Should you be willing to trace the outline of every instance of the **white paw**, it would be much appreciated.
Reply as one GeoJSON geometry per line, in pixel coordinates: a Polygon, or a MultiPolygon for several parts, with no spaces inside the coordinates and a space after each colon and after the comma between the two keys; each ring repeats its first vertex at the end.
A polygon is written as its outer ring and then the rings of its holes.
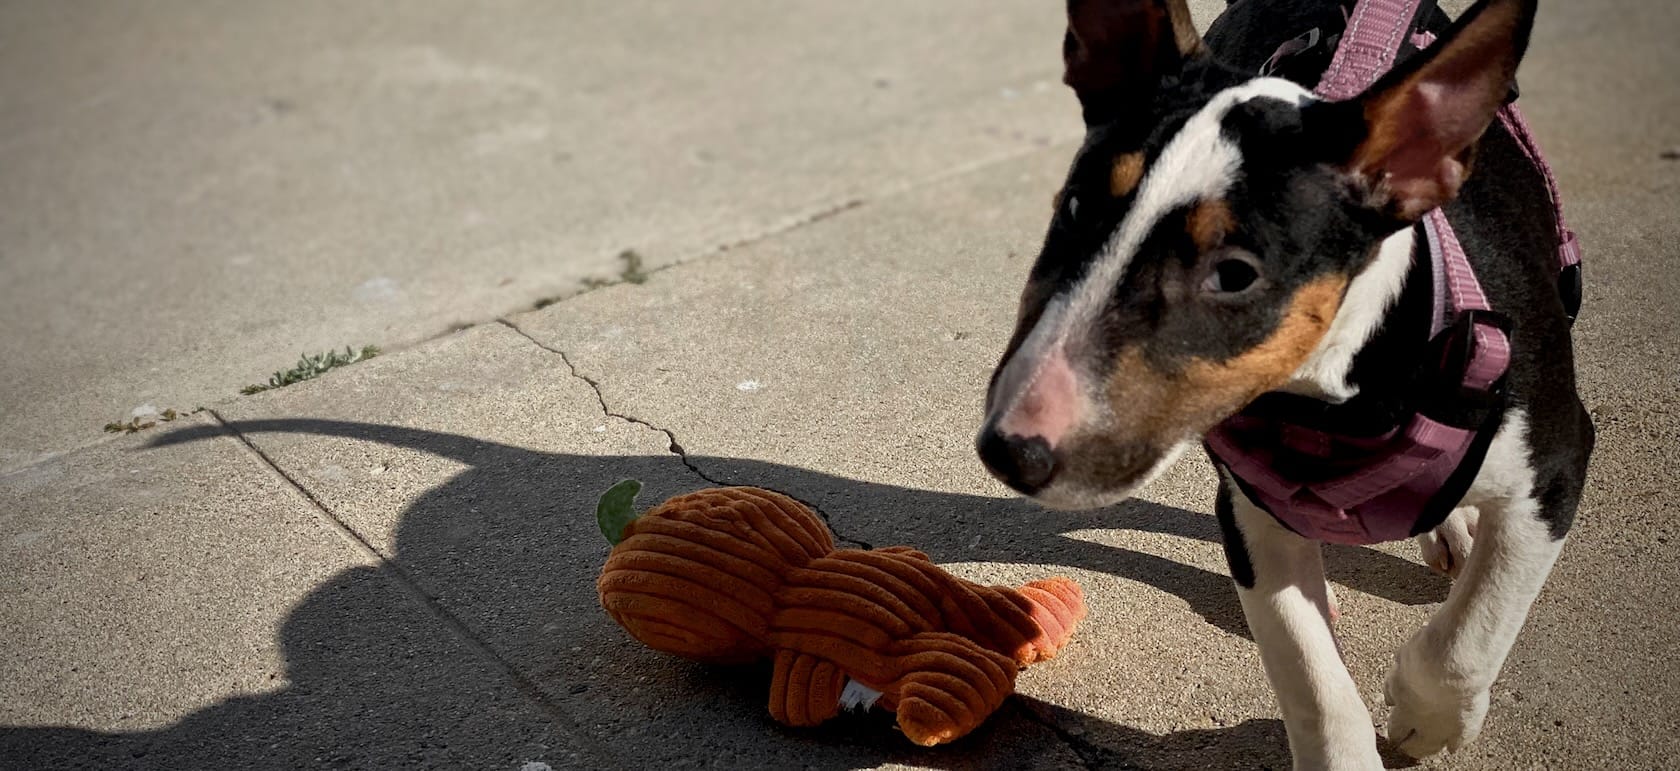
{"type": "Polygon", "coordinates": [[[1388,718],[1387,735],[1391,743],[1414,758],[1425,758],[1442,750],[1455,751],[1474,740],[1479,734],[1489,708],[1490,694],[1488,689],[1458,685],[1431,671],[1430,666],[1416,664],[1417,659],[1407,654],[1415,648],[1409,643],[1398,656],[1395,668],[1390,672],[1384,687],[1385,700],[1392,708],[1388,718]]]}
{"type": "Polygon", "coordinates": [[[1369,747],[1346,748],[1320,756],[1304,758],[1298,756],[1294,758],[1292,768],[1296,771],[1382,771],[1385,767],[1373,743],[1368,741],[1369,747]]]}
{"type": "Polygon", "coordinates": [[[1435,529],[1417,536],[1416,540],[1420,548],[1424,562],[1441,574],[1456,578],[1469,558],[1473,546],[1479,520],[1479,510],[1469,506],[1456,509],[1435,529]]]}
{"type": "Polygon", "coordinates": [[[1313,737],[1311,741],[1301,742],[1291,736],[1292,766],[1295,771],[1380,771],[1385,767],[1376,746],[1375,736],[1369,727],[1361,733],[1351,733],[1338,737],[1329,735],[1313,737]]]}

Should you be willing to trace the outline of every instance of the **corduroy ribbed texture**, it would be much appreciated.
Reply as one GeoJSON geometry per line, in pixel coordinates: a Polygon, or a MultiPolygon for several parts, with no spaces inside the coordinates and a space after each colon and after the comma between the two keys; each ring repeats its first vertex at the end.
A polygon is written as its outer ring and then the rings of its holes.
{"type": "Polygon", "coordinates": [[[1011,692],[1019,667],[1055,656],[1086,613],[1079,586],[1065,577],[1036,581],[1018,589],[978,585],[952,576],[914,549],[836,550],[829,530],[811,510],[787,496],[756,488],[713,488],[675,497],[632,522],[608,559],[598,583],[602,605],[632,636],[654,649],[702,662],[741,663],[770,658],[774,663],[769,709],[775,719],[790,726],[813,726],[838,714],[840,694],[848,678],[883,693],[878,705],[896,712],[901,730],[917,744],[932,745],[962,737],[983,722],[1011,692]]]}

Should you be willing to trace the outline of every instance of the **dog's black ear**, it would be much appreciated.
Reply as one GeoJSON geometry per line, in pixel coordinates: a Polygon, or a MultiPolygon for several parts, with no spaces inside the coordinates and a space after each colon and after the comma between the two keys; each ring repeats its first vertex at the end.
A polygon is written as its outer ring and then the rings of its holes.
{"type": "Polygon", "coordinates": [[[1538,0],[1483,0],[1466,12],[1436,43],[1402,64],[1352,101],[1320,105],[1321,111],[1339,116],[1334,122],[1355,129],[1342,135],[1360,137],[1339,160],[1346,169],[1364,179],[1386,214],[1410,223],[1454,197],[1469,173],[1472,146],[1484,133],[1509,94],[1533,24],[1538,0]]]}
{"type": "Polygon", "coordinates": [[[1087,124],[1105,123],[1128,109],[1138,109],[1160,85],[1162,80],[1180,73],[1186,60],[1204,50],[1202,41],[1196,32],[1185,0],[1067,0],[1068,26],[1063,45],[1066,83],[1078,94],[1087,124]]]}

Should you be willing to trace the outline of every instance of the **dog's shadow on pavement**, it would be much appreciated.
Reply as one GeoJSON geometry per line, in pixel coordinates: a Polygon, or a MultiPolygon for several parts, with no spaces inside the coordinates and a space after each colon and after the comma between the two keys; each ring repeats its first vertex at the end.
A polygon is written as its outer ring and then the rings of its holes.
{"type": "MultiPolygon", "coordinates": [[[[883,717],[847,717],[815,730],[797,731],[774,725],[764,707],[769,675],[761,668],[715,669],[679,661],[637,646],[599,610],[593,582],[608,549],[592,517],[598,493],[625,477],[645,482],[641,507],[708,483],[676,456],[586,456],[542,452],[446,433],[372,424],[297,419],[233,422],[237,434],[287,433],[382,444],[450,458],[467,468],[414,500],[397,519],[389,566],[351,568],[313,590],[288,616],[280,630],[286,686],[273,693],[229,698],[159,730],[107,734],[68,728],[0,728],[0,745],[25,767],[288,768],[313,767],[517,767],[553,746],[584,742],[584,752],[606,748],[635,767],[852,768],[894,764],[1017,769],[1072,758],[1085,767],[1154,768],[1288,767],[1282,723],[1266,720],[1160,736],[1021,696],[974,734],[947,748],[917,751],[895,735],[883,717]],[[411,585],[488,655],[473,658],[479,675],[463,674],[460,658],[441,657],[414,627],[414,607],[394,607],[390,577],[411,585]],[[538,701],[555,728],[510,729],[525,702],[505,698],[508,680],[538,701]]],[[[690,457],[710,480],[777,488],[823,511],[840,538],[879,545],[911,543],[940,561],[1029,563],[1111,573],[1175,595],[1215,628],[1248,636],[1228,577],[1160,557],[1063,536],[1073,530],[1133,529],[1217,542],[1218,526],[1207,514],[1138,501],[1096,513],[1046,512],[1027,501],[917,490],[846,479],[780,464],[729,458],[690,457]]],[[[1417,564],[1367,548],[1328,551],[1331,578],[1396,602],[1419,605],[1444,599],[1447,583],[1417,564]]],[[[194,427],[159,436],[154,446],[224,436],[218,427],[194,427]]],[[[548,763],[557,768],[575,764],[555,754],[548,763]]],[[[331,511],[332,493],[318,495],[331,511]]]]}

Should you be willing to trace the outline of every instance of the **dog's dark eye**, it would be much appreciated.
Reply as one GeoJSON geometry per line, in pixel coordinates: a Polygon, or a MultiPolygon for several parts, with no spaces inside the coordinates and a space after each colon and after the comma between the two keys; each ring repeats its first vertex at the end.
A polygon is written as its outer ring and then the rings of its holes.
{"type": "Polygon", "coordinates": [[[1256,286],[1260,280],[1260,266],[1257,259],[1245,252],[1234,250],[1223,250],[1215,256],[1211,270],[1202,285],[1202,290],[1210,294],[1228,296],[1240,294],[1256,286]]]}

